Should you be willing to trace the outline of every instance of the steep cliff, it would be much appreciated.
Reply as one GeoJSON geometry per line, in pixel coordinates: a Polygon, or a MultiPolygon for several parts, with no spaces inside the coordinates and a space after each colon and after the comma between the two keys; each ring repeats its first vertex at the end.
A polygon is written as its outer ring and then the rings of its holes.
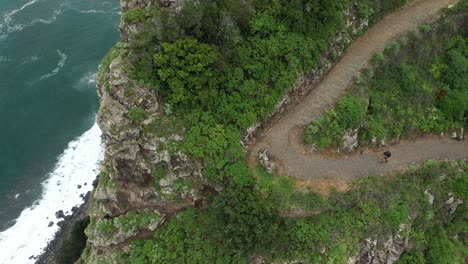
{"type": "Polygon", "coordinates": [[[154,5],[177,7],[177,1],[145,1],[122,0],[121,3],[124,14],[120,25],[121,39],[105,58],[99,70],[97,87],[100,101],[100,107],[97,120],[106,140],[105,158],[101,166],[101,171],[97,188],[92,193],[89,212],[92,221],[86,230],[90,254],[83,258],[83,262],[94,262],[93,254],[110,254],[117,248],[127,245],[132,239],[147,237],[163,222],[187,206],[192,206],[202,198],[201,191],[204,185],[201,173],[200,163],[190,158],[182,151],[175,148],[183,139],[183,127],[178,126],[176,119],[168,115],[156,92],[139,84],[131,74],[128,66],[133,63],[128,55],[132,35],[142,29],[138,22],[128,22],[125,15],[128,10],[143,10],[154,5]]]}

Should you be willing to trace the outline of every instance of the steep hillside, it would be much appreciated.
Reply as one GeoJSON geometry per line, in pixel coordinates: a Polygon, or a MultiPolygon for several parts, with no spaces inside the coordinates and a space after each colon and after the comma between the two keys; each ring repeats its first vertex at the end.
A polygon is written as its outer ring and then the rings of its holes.
{"type": "MultiPolygon", "coordinates": [[[[91,222],[86,229],[87,245],[79,263],[195,263],[265,261],[342,262],[355,255],[355,264],[363,253],[359,253],[359,243],[372,234],[376,237],[397,236],[406,238],[412,222],[402,218],[415,216],[400,211],[421,201],[407,201],[402,208],[384,202],[380,206],[397,210],[398,216],[381,216],[381,228],[367,229],[370,218],[355,218],[366,205],[356,205],[366,201],[357,198],[348,216],[337,214],[334,208],[346,208],[344,194],[328,200],[310,192],[295,192],[295,183],[291,179],[248,167],[246,161],[246,146],[256,129],[272,120],[310,91],[343,54],[354,38],[364,33],[368,27],[404,4],[403,0],[381,1],[262,1],[176,1],[122,0],[121,39],[103,60],[98,75],[98,90],[101,106],[97,120],[106,138],[106,156],[102,166],[98,185],[91,197],[89,213],[91,222]],[[320,235],[311,229],[298,240],[292,239],[299,235],[298,227],[312,228],[314,221],[330,221],[327,234],[322,234],[324,239],[309,247],[302,239],[318,239],[320,235]],[[341,234],[337,223],[330,220],[336,216],[352,226],[359,221],[364,228],[356,229],[356,236],[345,236],[338,244],[335,235],[341,234]],[[294,214],[295,207],[304,207],[305,216],[316,210],[318,214],[314,219],[294,214]]],[[[449,174],[448,188],[466,179],[465,162],[437,165],[437,172],[449,174]]],[[[463,199],[465,194],[453,191],[451,205],[463,199]]],[[[425,177],[426,170],[415,172],[415,178],[425,177]]],[[[439,199],[449,195],[444,188],[439,199]]],[[[395,196],[409,195],[396,190],[395,196]]],[[[381,200],[374,200],[371,205],[376,207],[381,200]]],[[[399,249],[397,257],[405,250],[405,246],[399,249]]],[[[432,180],[427,186],[436,188],[432,180]]]]}

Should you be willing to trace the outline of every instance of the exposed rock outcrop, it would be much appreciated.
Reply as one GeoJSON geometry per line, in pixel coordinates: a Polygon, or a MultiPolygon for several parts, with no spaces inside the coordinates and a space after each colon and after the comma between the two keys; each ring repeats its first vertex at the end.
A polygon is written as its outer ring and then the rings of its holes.
{"type": "Polygon", "coordinates": [[[343,149],[347,152],[351,152],[355,150],[358,146],[358,129],[348,129],[350,130],[346,130],[343,137],[343,149]]]}
{"type": "Polygon", "coordinates": [[[449,193],[448,195],[449,197],[445,202],[445,204],[447,211],[449,214],[453,214],[456,210],[458,206],[459,205],[463,203],[463,200],[455,197],[453,193],[449,193]]]}
{"type": "Polygon", "coordinates": [[[258,158],[261,165],[267,172],[271,174],[275,172],[276,170],[276,166],[274,162],[272,161],[272,157],[271,157],[266,149],[261,149],[258,153],[258,158]]]}
{"type": "Polygon", "coordinates": [[[429,189],[426,189],[424,193],[426,194],[428,201],[430,205],[433,205],[435,196],[431,192],[429,189]]]}
{"type": "Polygon", "coordinates": [[[398,260],[400,256],[408,246],[409,235],[411,228],[411,224],[400,224],[399,230],[395,235],[391,237],[386,240],[377,239],[373,239],[369,238],[365,240],[362,248],[358,254],[348,259],[348,264],[390,264],[394,263],[398,260]]]}

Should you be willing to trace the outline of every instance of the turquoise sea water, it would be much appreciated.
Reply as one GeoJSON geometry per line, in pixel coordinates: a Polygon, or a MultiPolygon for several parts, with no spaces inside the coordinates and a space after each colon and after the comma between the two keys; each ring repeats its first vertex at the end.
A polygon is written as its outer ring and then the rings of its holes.
{"type": "Polygon", "coordinates": [[[1,0],[0,5],[0,232],[12,226],[25,207],[31,206],[41,195],[44,190],[41,184],[53,169],[58,157],[68,147],[68,143],[92,127],[98,106],[94,80],[99,62],[111,46],[117,41],[120,12],[119,0],[1,0]]]}

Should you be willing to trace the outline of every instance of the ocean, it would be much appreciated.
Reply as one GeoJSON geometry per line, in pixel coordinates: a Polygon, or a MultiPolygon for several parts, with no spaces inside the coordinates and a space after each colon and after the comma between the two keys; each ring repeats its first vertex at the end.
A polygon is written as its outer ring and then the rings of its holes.
{"type": "Polygon", "coordinates": [[[99,163],[103,157],[104,147],[99,129],[95,122],[95,116],[98,109],[98,100],[95,87],[96,72],[100,61],[108,50],[118,39],[118,26],[120,15],[120,0],[1,0],[0,5],[0,263],[34,263],[32,256],[37,256],[58,229],[55,211],[62,210],[70,215],[72,207],[82,202],[80,195],[91,190],[93,181],[98,173],[99,163]],[[48,227],[52,220],[53,225],[48,227]]]}

